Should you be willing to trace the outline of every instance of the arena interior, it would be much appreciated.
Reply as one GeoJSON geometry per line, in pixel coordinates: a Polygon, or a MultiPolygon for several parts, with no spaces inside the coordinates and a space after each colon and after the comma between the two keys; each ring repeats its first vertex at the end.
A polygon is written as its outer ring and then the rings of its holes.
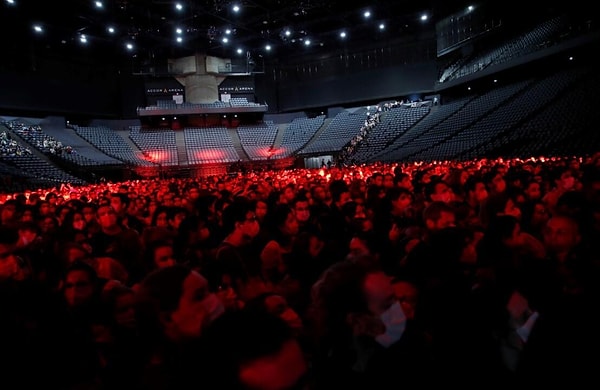
{"type": "Polygon", "coordinates": [[[508,386],[592,381],[598,365],[598,319],[594,312],[600,302],[600,99],[599,21],[590,1],[544,4],[525,11],[517,1],[359,1],[263,0],[157,1],[123,0],[47,2],[2,0],[0,11],[0,185],[0,308],[5,314],[0,327],[1,362],[7,360],[6,388],[44,387],[66,389],[163,389],[195,387],[215,389],[376,389],[446,384],[508,386]]]}

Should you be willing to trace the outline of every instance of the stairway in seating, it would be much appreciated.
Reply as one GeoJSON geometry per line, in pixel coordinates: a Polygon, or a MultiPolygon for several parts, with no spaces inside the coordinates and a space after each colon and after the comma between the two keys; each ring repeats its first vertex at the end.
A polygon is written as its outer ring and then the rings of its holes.
{"type": "Polygon", "coordinates": [[[300,152],[305,148],[312,142],[320,137],[321,133],[323,133],[329,126],[329,125],[333,119],[334,118],[326,118],[321,126],[306,143],[306,144],[301,147],[298,151],[300,152]]]}
{"type": "Polygon", "coordinates": [[[276,136],[273,143],[273,149],[278,149],[281,143],[284,134],[286,130],[289,125],[289,123],[282,123],[284,124],[279,124],[277,125],[278,129],[276,136]]]}
{"type": "Polygon", "coordinates": [[[130,135],[130,130],[114,130],[116,134],[120,136],[123,139],[126,144],[128,144],[133,151],[138,152],[142,155],[143,152],[137,144],[130,138],[129,133],[130,135]]]}
{"type": "Polygon", "coordinates": [[[175,143],[176,143],[179,166],[185,166],[189,165],[189,162],[187,153],[187,149],[185,141],[184,132],[183,130],[175,130],[175,143]]]}
{"type": "Polygon", "coordinates": [[[243,147],[236,128],[228,128],[228,131],[231,137],[233,144],[234,147],[241,161],[250,161],[250,159],[243,147]]]}

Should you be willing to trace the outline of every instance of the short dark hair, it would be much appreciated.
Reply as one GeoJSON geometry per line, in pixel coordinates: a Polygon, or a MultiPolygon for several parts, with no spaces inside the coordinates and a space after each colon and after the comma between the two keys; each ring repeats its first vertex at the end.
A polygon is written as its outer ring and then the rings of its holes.
{"type": "Polygon", "coordinates": [[[120,198],[121,203],[122,203],[127,206],[129,205],[130,201],[130,200],[127,194],[116,192],[116,193],[114,192],[110,194],[110,198],[120,198]]]}
{"type": "Polygon", "coordinates": [[[293,208],[295,208],[298,202],[309,202],[309,200],[305,192],[299,192],[292,201],[291,203],[293,208]]]}
{"type": "Polygon", "coordinates": [[[402,194],[408,195],[412,198],[414,199],[414,195],[412,192],[405,188],[401,187],[390,187],[386,192],[386,197],[391,201],[397,200],[402,194]]]}
{"type": "Polygon", "coordinates": [[[295,339],[292,330],[286,322],[277,316],[264,311],[243,309],[238,311],[227,312],[218,318],[209,326],[204,335],[206,363],[206,378],[209,384],[208,388],[244,389],[239,377],[241,366],[261,358],[276,355],[286,343],[295,339]]]}
{"type": "Polygon", "coordinates": [[[178,307],[183,290],[183,284],[185,280],[192,271],[191,268],[179,264],[171,266],[157,269],[147,274],[140,284],[136,294],[136,315],[142,336],[147,337],[149,342],[156,342],[164,337],[161,321],[161,315],[175,311],[178,307]]]}
{"type": "Polygon", "coordinates": [[[345,181],[341,179],[338,179],[331,181],[329,185],[329,190],[331,194],[333,201],[337,201],[341,198],[341,194],[345,192],[349,192],[349,188],[345,181]]]}
{"type": "Polygon", "coordinates": [[[468,177],[463,186],[464,191],[468,194],[469,192],[475,191],[477,183],[481,183],[485,185],[486,183],[483,177],[479,175],[472,175],[468,177]]]}
{"type": "Polygon", "coordinates": [[[427,200],[431,200],[431,195],[435,194],[437,185],[441,183],[441,184],[445,184],[449,186],[447,182],[444,180],[438,177],[432,177],[430,181],[425,185],[424,189],[424,193],[425,197],[427,200]]]}
{"type": "Polygon", "coordinates": [[[227,234],[231,233],[234,230],[236,222],[243,222],[247,217],[248,212],[253,212],[254,210],[253,203],[246,198],[242,197],[236,197],[228,206],[223,209],[222,218],[222,222],[224,233],[227,234]]]}
{"type": "Polygon", "coordinates": [[[70,273],[76,271],[80,271],[85,272],[88,276],[92,284],[97,284],[99,279],[97,273],[93,266],[88,263],[84,261],[76,261],[69,265],[64,274],[64,279],[70,273]]]}

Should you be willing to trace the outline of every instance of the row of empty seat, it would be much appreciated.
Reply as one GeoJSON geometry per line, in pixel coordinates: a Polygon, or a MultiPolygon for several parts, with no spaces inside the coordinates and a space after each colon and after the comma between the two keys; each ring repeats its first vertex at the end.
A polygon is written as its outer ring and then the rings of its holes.
{"type": "Polygon", "coordinates": [[[237,128],[237,132],[240,139],[241,145],[251,160],[263,160],[271,157],[273,153],[273,145],[279,128],[271,121],[265,121],[265,123],[259,125],[249,126],[242,125],[237,128]]]}
{"type": "Polygon", "coordinates": [[[72,129],[80,136],[108,155],[125,163],[138,166],[154,166],[155,164],[144,158],[143,153],[139,150],[134,149],[128,144],[124,138],[111,128],[104,126],[85,126],[71,125],[72,129]]]}
{"type": "Polygon", "coordinates": [[[211,127],[207,128],[184,128],[184,135],[185,145],[187,152],[188,160],[190,164],[216,163],[226,163],[238,161],[240,157],[234,146],[233,141],[226,127],[211,127]]]}
{"type": "Polygon", "coordinates": [[[155,105],[152,105],[144,107],[138,107],[138,111],[143,109],[144,110],[185,109],[208,109],[234,107],[258,107],[263,106],[262,104],[248,101],[247,98],[232,98],[228,101],[222,101],[218,100],[210,103],[194,103],[186,102],[178,103],[173,100],[158,100],[155,105]]]}
{"type": "Polygon", "coordinates": [[[596,130],[600,111],[593,108],[600,77],[592,65],[584,64],[538,77],[512,83],[450,104],[439,106],[410,129],[398,135],[392,144],[371,158],[360,162],[383,161],[417,161],[464,160],[484,156],[498,157],[502,156],[511,157],[531,156],[558,153],[580,154],[584,151],[594,153],[600,146],[600,136],[596,130]]]}

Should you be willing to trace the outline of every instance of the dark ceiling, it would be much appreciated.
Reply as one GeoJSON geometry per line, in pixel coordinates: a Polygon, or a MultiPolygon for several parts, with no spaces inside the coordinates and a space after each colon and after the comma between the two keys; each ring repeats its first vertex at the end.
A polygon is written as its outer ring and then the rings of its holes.
{"type": "Polygon", "coordinates": [[[67,57],[76,56],[96,61],[117,63],[135,58],[140,62],[157,61],[189,55],[198,52],[227,57],[260,53],[277,58],[310,54],[356,45],[364,45],[377,40],[416,34],[425,29],[434,29],[436,21],[466,6],[467,1],[419,0],[330,1],[326,0],[242,0],[238,1],[220,0],[175,1],[169,0],[102,0],[104,6],[97,8],[95,0],[15,0],[12,4],[6,0],[0,0],[0,41],[2,49],[14,55],[42,55],[46,53],[67,57]],[[429,23],[422,23],[419,19],[422,13],[429,13],[429,23]],[[44,32],[36,33],[33,29],[34,23],[39,23],[44,32]],[[372,11],[369,20],[362,17],[365,10],[372,11]],[[125,43],[133,43],[133,50],[127,52],[125,43]],[[237,14],[232,8],[237,4],[241,8],[237,14]],[[271,44],[272,50],[265,53],[266,44],[271,44]],[[108,25],[116,29],[112,34],[107,31],[108,25]],[[176,9],[177,2],[183,6],[181,12],[176,9]],[[81,35],[85,35],[87,43],[80,42],[81,35]],[[344,30],[347,35],[344,40],[339,35],[344,30]],[[382,23],[386,24],[383,31],[377,27],[382,23]],[[284,33],[287,28],[291,31],[288,37],[284,33]],[[178,27],[182,30],[180,35],[175,31],[178,27]],[[175,42],[178,35],[183,42],[175,42]],[[311,45],[305,45],[306,40],[310,40],[311,45]],[[237,53],[238,48],[242,48],[242,54],[237,53]],[[230,42],[222,42],[225,36],[230,42]]]}

